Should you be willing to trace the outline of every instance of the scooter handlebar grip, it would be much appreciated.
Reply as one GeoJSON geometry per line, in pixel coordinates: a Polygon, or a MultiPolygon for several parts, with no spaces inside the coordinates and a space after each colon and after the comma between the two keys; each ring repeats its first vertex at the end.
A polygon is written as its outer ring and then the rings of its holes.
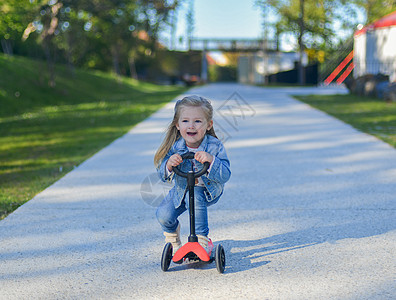
{"type": "Polygon", "coordinates": [[[188,159],[194,159],[195,155],[195,153],[193,152],[188,152],[182,155],[181,156],[183,160],[188,159]]]}
{"type": "MultiPolygon", "coordinates": [[[[210,163],[209,162],[205,162],[203,165],[203,167],[201,170],[194,174],[194,177],[197,178],[201,176],[206,173],[210,165],[210,163]]],[[[195,153],[193,152],[187,152],[181,156],[183,160],[186,159],[194,159],[195,155],[195,153]]],[[[179,167],[179,166],[173,168],[173,171],[178,175],[186,178],[188,173],[186,173],[180,170],[179,167]]]]}

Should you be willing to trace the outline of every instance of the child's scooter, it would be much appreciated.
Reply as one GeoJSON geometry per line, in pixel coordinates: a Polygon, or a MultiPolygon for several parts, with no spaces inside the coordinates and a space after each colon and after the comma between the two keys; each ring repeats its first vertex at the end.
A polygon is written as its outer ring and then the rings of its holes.
{"type": "MultiPolygon", "coordinates": [[[[198,239],[195,233],[195,212],[194,193],[195,179],[206,173],[209,166],[209,162],[205,162],[203,168],[199,171],[196,174],[193,169],[187,173],[181,171],[179,167],[172,168],[177,175],[187,178],[187,187],[189,195],[189,206],[190,228],[190,234],[188,238],[188,242],[175,252],[172,258],[173,248],[171,243],[167,243],[164,248],[161,261],[161,268],[163,271],[167,271],[170,265],[171,260],[175,263],[180,264],[186,259],[194,261],[201,261],[210,263],[215,261],[218,272],[223,273],[225,269],[225,252],[223,247],[220,243],[216,247],[213,256],[212,254],[214,246],[211,239],[208,244],[208,252],[198,243],[198,239]]],[[[182,159],[193,159],[195,155],[192,151],[182,155],[182,159]]]]}

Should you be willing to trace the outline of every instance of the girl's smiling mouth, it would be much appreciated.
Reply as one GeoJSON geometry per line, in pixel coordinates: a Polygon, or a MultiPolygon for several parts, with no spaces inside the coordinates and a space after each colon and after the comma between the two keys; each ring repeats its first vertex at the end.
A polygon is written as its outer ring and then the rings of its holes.
{"type": "Polygon", "coordinates": [[[187,132],[187,135],[192,136],[194,136],[198,133],[196,132],[187,132]]]}

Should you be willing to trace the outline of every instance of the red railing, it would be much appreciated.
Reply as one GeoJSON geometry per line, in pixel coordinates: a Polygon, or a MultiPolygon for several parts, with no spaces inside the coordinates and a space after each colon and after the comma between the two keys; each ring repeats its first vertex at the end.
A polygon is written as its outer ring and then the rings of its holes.
{"type": "Polygon", "coordinates": [[[328,85],[332,82],[341,71],[351,62],[351,63],[347,68],[339,77],[336,82],[338,83],[336,84],[341,84],[349,74],[350,74],[354,67],[354,65],[351,61],[353,57],[353,51],[351,51],[347,56],[335,69],[324,81],[325,84],[328,85]]]}

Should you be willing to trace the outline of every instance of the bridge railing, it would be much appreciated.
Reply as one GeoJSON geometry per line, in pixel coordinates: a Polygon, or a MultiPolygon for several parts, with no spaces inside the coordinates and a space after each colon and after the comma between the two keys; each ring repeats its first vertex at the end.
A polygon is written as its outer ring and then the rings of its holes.
{"type": "Polygon", "coordinates": [[[272,41],[266,41],[262,39],[232,39],[210,38],[191,38],[189,45],[190,50],[205,51],[226,51],[255,52],[260,51],[269,50],[276,51],[276,42],[272,41]]]}

